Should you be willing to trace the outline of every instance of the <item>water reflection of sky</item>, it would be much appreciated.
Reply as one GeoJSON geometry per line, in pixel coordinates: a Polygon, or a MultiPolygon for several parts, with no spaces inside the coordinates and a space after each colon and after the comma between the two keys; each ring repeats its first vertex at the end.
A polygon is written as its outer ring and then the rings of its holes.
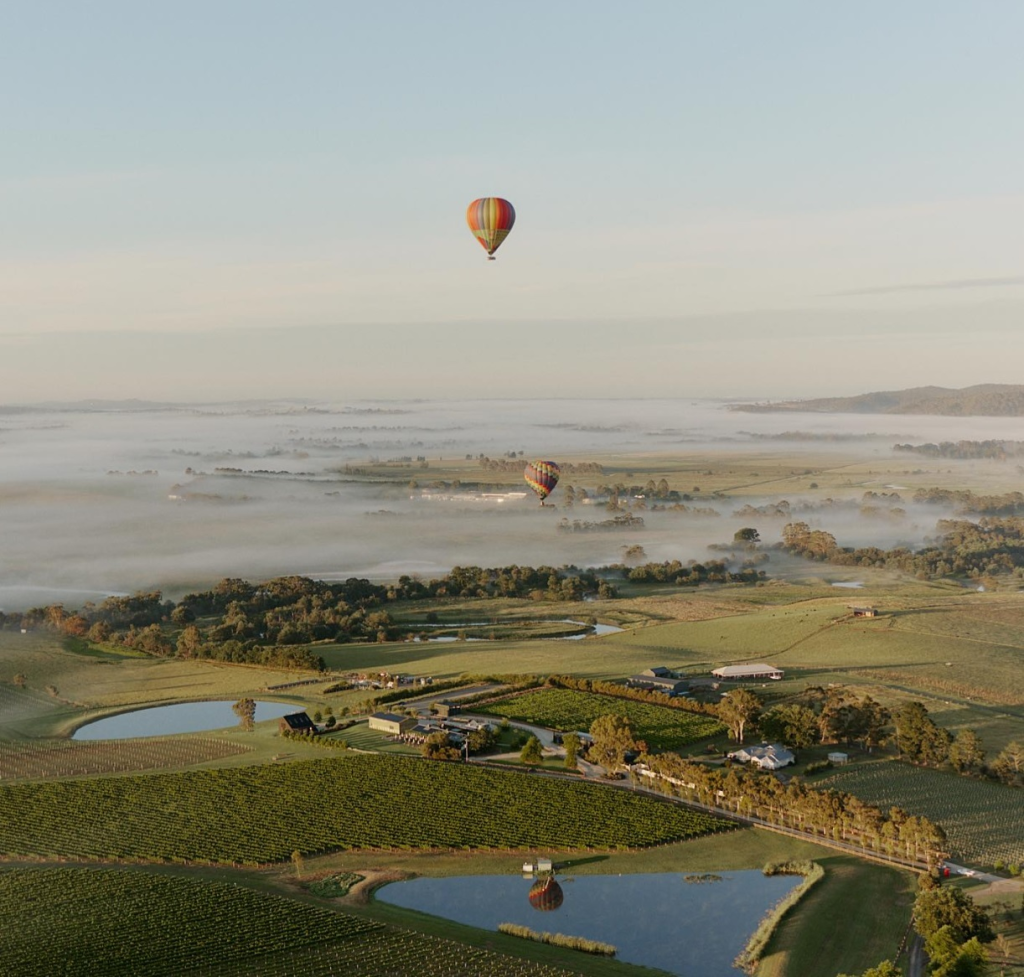
{"type": "Polygon", "coordinates": [[[376,894],[380,901],[425,912],[484,929],[495,930],[502,921],[527,926],[532,929],[594,939],[617,946],[619,960],[658,968],[685,977],[735,977],[737,972],[731,965],[767,909],[798,884],[799,878],[791,876],[766,877],[759,871],[721,872],[722,881],[690,884],[678,873],[631,875],[559,876],[565,900],[555,911],[536,911],[527,900],[532,881],[514,876],[483,876],[448,878],[420,878],[386,886],[376,894]]]}
{"type": "MultiPolygon", "coordinates": [[[[120,739],[187,733],[237,726],[241,721],[232,708],[234,701],[204,701],[155,707],[122,713],[84,725],[74,733],[72,739],[87,740],[120,739]]],[[[297,705],[277,702],[256,702],[255,722],[272,719],[301,710],[297,705]]]]}

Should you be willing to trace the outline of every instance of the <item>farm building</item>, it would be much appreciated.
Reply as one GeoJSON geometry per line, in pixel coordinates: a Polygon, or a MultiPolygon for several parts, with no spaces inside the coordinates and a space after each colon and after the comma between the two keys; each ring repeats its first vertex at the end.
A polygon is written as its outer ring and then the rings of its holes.
{"type": "Polygon", "coordinates": [[[295,713],[288,714],[280,718],[279,723],[279,727],[280,731],[307,734],[316,734],[317,730],[316,726],[310,717],[304,711],[295,713]]]}
{"type": "Polygon", "coordinates": [[[843,765],[849,762],[849,755],[844,752],[830,752],[828,755],[828,761],[834,765],[843,765]]]}
{"type": "Polygon", "coordinates": [[[764,770],[776,770],[796,762],[794,754],[780,744],[763,744],[740,749],[728,754],[729,758],[741,763],[750,763],[764,770]]]}
{"type": "Polygon", "coordinates": [[[878,611],[876,607],[856,606],[849,606],[854,618],[873,618],[878,615],[878,611]]]}
{"type": "Polygon", "coordinates": [[[632,688],[662,691],[672,695],[682,694],[688,690],[688,685],[687,681],[674,678],[670,676],[657,676],[649,674],[652,670],[647,670],[646,672],[628,677],[625,684],[632,688]]]}
{"type": "Polygon", "coordinates": [[[783,678],[784,672],[779,668],[763,663],[756,663],[752,664],[728,665],[713,670],[711,674],[716,678],[724,680],[768,679],[779,680],[783,678]]]}
{"type": "Polygon", "coordinates": [[[399,735],[414,728],[417,722],[415,718],[401,715],[386,713],[374,713],[369,717],[368,724],[370,729],[392,735],[399,735]]]}
{"type": "Polygon", "coordinates": [[[671,670],[663,666],[655,666],[644,670],[641,674],[643,676],[658,678],[669,678],[673,677],[671,670]]]}

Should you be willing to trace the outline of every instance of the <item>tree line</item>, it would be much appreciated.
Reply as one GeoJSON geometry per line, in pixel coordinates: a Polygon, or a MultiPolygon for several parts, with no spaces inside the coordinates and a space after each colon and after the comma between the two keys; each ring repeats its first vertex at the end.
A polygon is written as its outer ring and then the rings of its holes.
{"type": "Polygon", "coordinates": [[[977,522],[962,520],[940,520],[936,526],[940,536],[916,552],[901,546],[887,550],[876,547],[840,547],[832,533],[812,528],[805,522],[790,523],[783,527],[781,548],[796,555],[838,565],[888,568],[914,575],[921,579],[994,577],[1004,575],[1024,576],[1024,518],[1012,517],[983,517],[977,522]]]}
{"type": "Polygon", "coordinates": [[[896,806],[886,812],[844,791],[813,789],[794,777],[784,784],[776,778],[736,767],[716,768],[666,753],[641,757],[643,775],[673,795],[695,800],[704,805],[863,848],[922,863],[936,864],[946,855],[946,837],[942,827],[924,817],[912,816],[896,806]]]}
{"type": "Polygon", "coordinates": [[[614,588],[601,571],[571,567],[521,567],[516,565],[497,568],[455,567],[447,575],[425,582],[404,575],[394,584],[377,584],[355,577],[342,582],[318,581],[299,576],[286,576],[258,583],[227,577],[208,590],[185,595],[178,603],[164,599],[159,591],[109,597],[100,603],[87,603],[74,612],[57,603],[20,612],[0,612],[0,628],[48,629],[69,637],[127,648],[154,656],[172,656],[293,668],[323,669],[323,661],[304,646],[317,641],[395,641],[405,636],[386,609],[389,603],[452,597],[517,597],[537,600],[578,601],[590,593],[606,599],[616,596],[614,588]]]}

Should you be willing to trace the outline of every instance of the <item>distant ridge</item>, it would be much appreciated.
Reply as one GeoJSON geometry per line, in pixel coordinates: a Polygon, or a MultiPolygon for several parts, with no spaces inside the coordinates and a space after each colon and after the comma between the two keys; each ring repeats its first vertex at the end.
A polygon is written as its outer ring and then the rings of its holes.
{"type": "Polygon", "coordinates": [[[960,389],[927,386],[895,391],[882,391],[853,396],[747,404],[730,404],[730,410],[760,413],[806,412],[875,414],[908,414],[951,416],[985,416],[1024,417],[1024,385],[1000,384],[982,384],[960,389]]]}

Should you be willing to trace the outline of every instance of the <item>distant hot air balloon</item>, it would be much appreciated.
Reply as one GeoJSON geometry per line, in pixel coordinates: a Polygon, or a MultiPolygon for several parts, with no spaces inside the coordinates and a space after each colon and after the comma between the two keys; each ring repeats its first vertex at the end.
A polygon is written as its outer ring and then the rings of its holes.
{"type": "Polygon", "coordinates": [[[546,911],[555,910],[562,905],[564,898],[563,890],[553,876],[549,876],[545,879],[539,879],[531,886],[528,896],[530,904],[537,910],[546,911]]]}
{"type": "Polygon", "coordinates": [[[515,210],[508,201],[497,197],[486,197],[474,200],[467,209],[467,222],[470,229],[481,244],[487,251],[490,260],[494,260],[494,253],[503,242],[512,229],[515,222],[515,210]]]}
{"type": "Polygon", "coordinates": [[[542,505],[557,485],[560,475],[559,465],[552,461],[535,461],[528,464],[524,472],[524,478],[527,483],[539,497],[542,505]]]}

